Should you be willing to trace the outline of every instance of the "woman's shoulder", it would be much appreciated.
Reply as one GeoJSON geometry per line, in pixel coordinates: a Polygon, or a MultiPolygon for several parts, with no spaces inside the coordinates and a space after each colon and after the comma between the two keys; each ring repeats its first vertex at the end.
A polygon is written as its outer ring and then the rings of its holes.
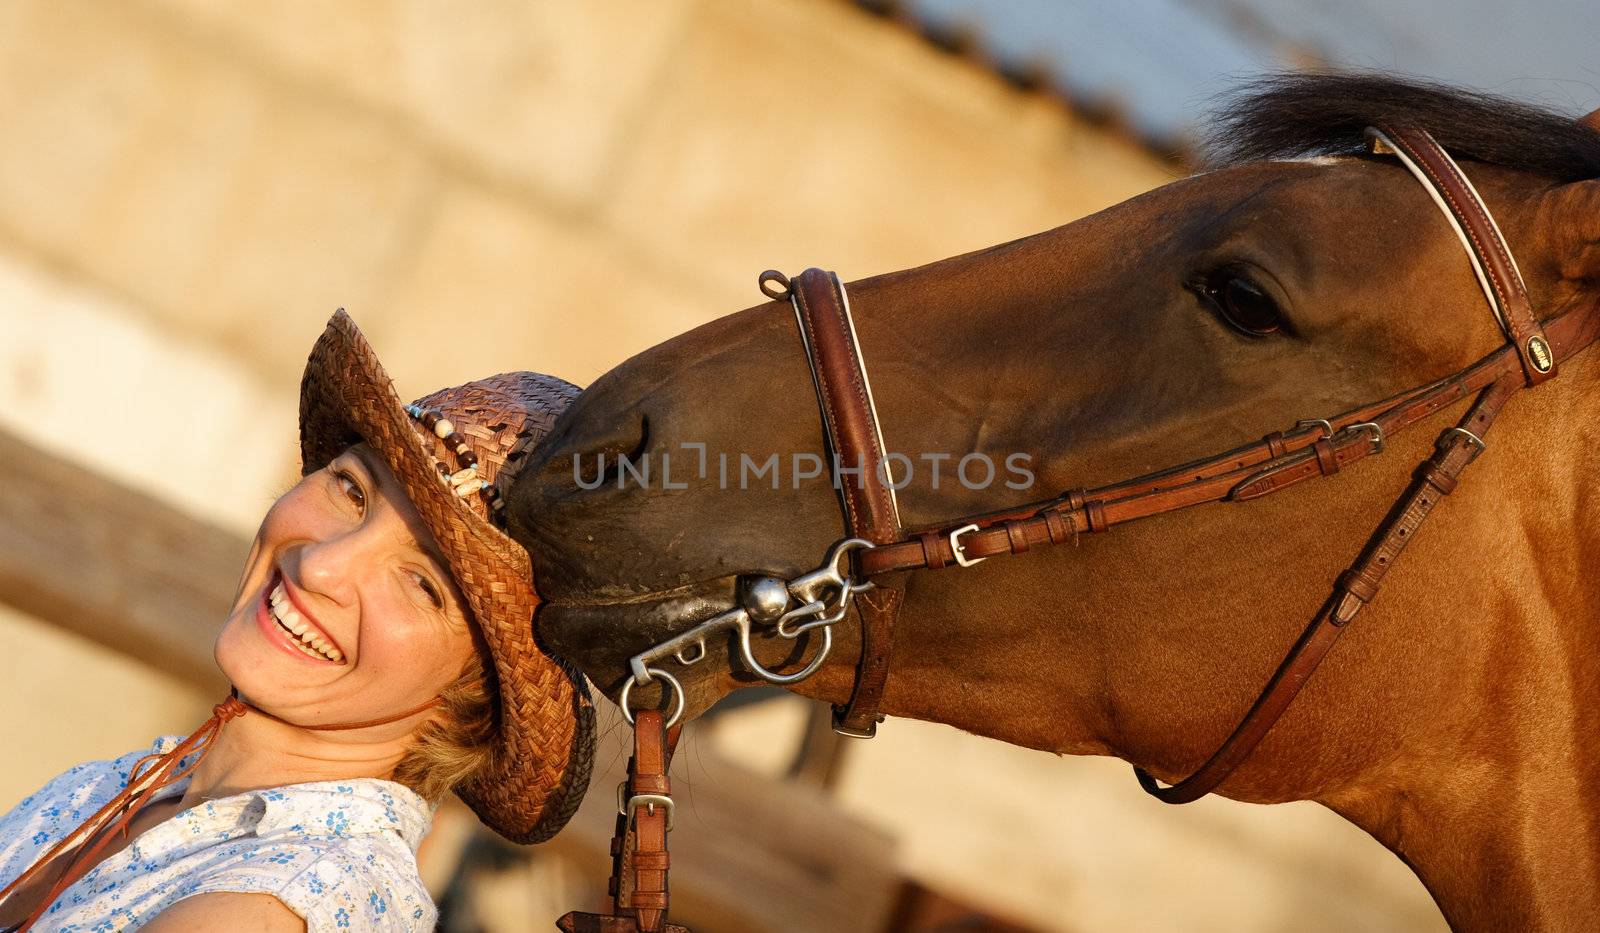
{"type": "Polygon", "coordinates": [[[249,838],[239,840],[238,859],[212,858],[210,870],[187,886],[188,895],[225,892],[269,893],[306,921],[310,929],[397,930],[431,929],[437,912],[419,874],[414,852],[431,823],[432,806],[405,786],[379,779],[361,779],[293,784],[249,792],[255,806],[248,808],[249,838]]]}
{"type": "Polygon", "coordinates": [[[411,852],[415,851],[431,824],[435,807],[412,790],[396,782],[373,778],[355,779],[291,784],[252,792],[263,802],[263,813],[255,828],[256,834],[264,839],[284,835],[323,838],[350,838],[362,836],[394,836],[403,841],[411,852]]]}
{"type": "Polygon", "coordinates": [[[127,785],[131,769],[143,757],[171,749],[182,737],[162,736],[149,745],[114,758],[87,762],[69,768],[20,801],[0,819],[0,883],[6,882],[62,837],[70,833],[127,785]]]}
{"type": "Polygon", "coordinates": [[[216,857],[207,869],[179,886],[180,900],[203,895],[227,893],[254,893],[272,896],[305,921],[309,930],[432,930],[438,913],[421,879],[410,849],[383,835],[350,836],[305,836],[256,841],[242,846],[241,858],[216,857]]]}
{"type": "Polygon", "coordinates": [[[326,923],[329,929],[342,928],[391,930],[432,929],[438,913],[412,859],[385,850],[381,842],[372,838],[346,840],[326,850],[274,894],[291,909],[307,920],[309,928],[318,930],[317,921],[326,923]]]}

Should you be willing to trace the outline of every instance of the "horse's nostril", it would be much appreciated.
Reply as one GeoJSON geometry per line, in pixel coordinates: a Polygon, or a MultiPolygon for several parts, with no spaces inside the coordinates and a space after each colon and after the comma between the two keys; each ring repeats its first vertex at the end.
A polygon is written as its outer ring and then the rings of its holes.
{"type": "Polygon", "coordinates": [[[648,414],[640,414],[639,439],[629,456],[636,460],[642,457],[649,447],[651,437],[650,422],[648,414]]]}
{"type": "Polygon", "coordinates": [[[589,439],[586,443],[572,444],[570,451],[556,449],[546,468],[552,474],[568,474],[581,488],[594,489],[620,482],[625,464],[637,468],[644,460],[651,438],[649,418],[641,413],[636,419],[627,419],[599,438],[589,439]]]}

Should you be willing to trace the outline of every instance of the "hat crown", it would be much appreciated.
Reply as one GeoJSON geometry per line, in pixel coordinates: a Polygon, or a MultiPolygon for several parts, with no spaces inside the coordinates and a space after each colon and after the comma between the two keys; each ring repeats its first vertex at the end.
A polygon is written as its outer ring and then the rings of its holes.
{"type": "MultiPolygon", "coordinates": [[[[534,372],[507,372],[436,391],[411,403],[417,408],[437,412],[450,422],[456,435],[468,444],[476,458],[476,474],[487,485],[504,491],[525,463],[529,452],[545,437],[560,414],[579,393],[578,388],[558,378],[534,372]]],[[[460,457],[441,436],[417,422],[416,429],[427,438],[442,477],[461,468],[460,457]]],[[[496,525],[504,525],[501,516],[490,507],[492,496],[473,496],[462,498],[469,508],[496,525]]]]}

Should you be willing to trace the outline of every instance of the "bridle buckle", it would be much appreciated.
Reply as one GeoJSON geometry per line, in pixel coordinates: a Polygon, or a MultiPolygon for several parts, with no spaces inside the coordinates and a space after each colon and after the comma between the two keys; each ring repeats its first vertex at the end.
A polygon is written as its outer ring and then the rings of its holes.
{"type": "Polygon", "coordinates": [[[1472,444],[1477,447],[1480,452],[1486,449],[1486,443],[1476,434],[1465,428],[1454,426],[1446,429],[1445,434],[1455,433],[1459,434],[1466,438],[1467,442],[1472,444]]]}
{"type": "Polygon", "coordinates": [[[1382,453],[1385,449],[1385,436],[1382,426],[1376,422],[1368,421],[1348,425],[1343,429],[1347,431],[1364,431],[1370,434],[1373,445],[1372,453],[1377,454],[1382,453]]]}
{"type": "Polygon", "coordinates": [[[975,523],[970,523],[954,530],[948,534],[948,541],[956,563],[963,567],[970,567],[987,559],[987,557],[971,558],[966,557],[964,547],[960,541],[961,536],[969,532],[978,531],[981,527],[975,523]]]}
{"type": "Polygon", "coordinates": [[[631,821],[635,813],[641,806],[646,808],[647,813],[654,814],[656,805],[665,808],[668,833],[673,830],[675,823],[675,807],[673,799],[669,796],[658,794],[636,794],[630,797],[626,793],[628,782],[623,780],[617,787],[618,814],[626,817],[631,821]]]}

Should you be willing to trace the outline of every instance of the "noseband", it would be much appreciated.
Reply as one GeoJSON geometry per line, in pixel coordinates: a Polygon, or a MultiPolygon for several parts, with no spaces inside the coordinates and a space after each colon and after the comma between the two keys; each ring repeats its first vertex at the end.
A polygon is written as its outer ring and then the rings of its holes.
{"type": "Polygon", "coordinates": [[[1491,214],[1456,162],[1420,127],[1398,125],[1366,130],[1372,152],[1396,157],[1424,186],[1460,239],[1507,344],[1453,375],[1329,417],[1304,421],[1223,453],[1095,489],[1078,488],[1048,500],[910,531],[902,527],[869,382],[843,285],[833,273],[810,268],[792,280],[769,270],[759,280],[768,297],[792,302],[810,365],[840,493],[846,536],[832,547],[822,567],[788,582],[762,577],[746,588],[737,606],[633,658],[621,701],[627,716],[630,689],[662,677],[675,690],[674,722],[684,705],[682,687],[654,664],[667,656],[689,665],[704,657],[707,638],[720,631],[736,630],[743,660],[752,672],[775,684],[795,683],[820,667],[832,645],[831,629],[855,603],[861,622],[861,652],[850,702],[835,709],[835,729],[846,736],[870,737],[883,717],[881,709],[906,571],[972,566],[983,560],[1104,532],[1116,525],[1206,502],[1253,500],[1308,479],[1332,475],[1382,451],[1392,435],[1470,395],[1476,398],[1461,419],[1438,436],[1432,455],[1419,463],[1409,483],[1232,733],[1199,769],[1175,785],[1162,787],[1148,772],[1135,768],[1142,787],[1167,803],[1187,803],[1211,791],[1244,761],[1290,704],[1356,614],[1375,597],[1382,580],[1432,510],[1456,488],[1461,473],[1485,448],[1485,434],[1513,392],[1554,378],[1558,363],[1586,347],[1600,334],[1600,303],[1592,303],[1540,322],[1533,312],[1520,272],[1491,214]],[[789,638],[820,628],[819,652],[802,670],[787,675],[767,670],[750,654],[749,631],[759,623],[789,638]]]}

